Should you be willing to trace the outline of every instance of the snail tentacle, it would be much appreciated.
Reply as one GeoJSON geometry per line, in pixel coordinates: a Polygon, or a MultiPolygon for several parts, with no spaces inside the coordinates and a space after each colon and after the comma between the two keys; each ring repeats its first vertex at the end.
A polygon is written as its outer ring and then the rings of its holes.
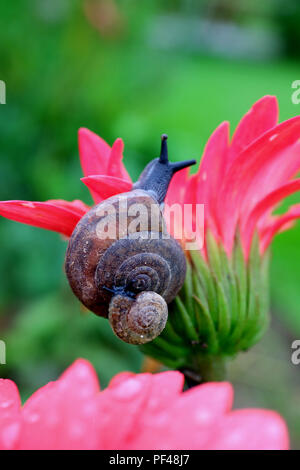
{"type": "Polygon", "coordinates": [[[154,196],[159,204],[163,203],[166,196],[169,185],[174,174],[179,171],[196,163],[196,160],[190,160],[173,163],[169,162],[168,156],[167,141],[168,136],[164,133],[161,137],[161,150],[160,157],[151,161],[145,168],[137,182],[133,186],[134,189],[140,189],[151,192],[154,196]]]}

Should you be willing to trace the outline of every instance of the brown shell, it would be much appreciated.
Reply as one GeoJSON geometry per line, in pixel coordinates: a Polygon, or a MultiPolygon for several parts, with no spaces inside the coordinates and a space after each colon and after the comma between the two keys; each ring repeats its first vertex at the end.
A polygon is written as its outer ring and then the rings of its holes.
{"type": "Polygon", "coordinates": [[[70,239],[66,255],[65,268],[70,285],[74,293],[88,309],[99,315],[107,317],[109,304],[113,294],[106,290],[126,286],[133,283],[137,291],[153,291],[160,294],[168,304],[176,295],[184,282],[186,271],[186,264],[184,255],[180,246],[173,238],[168,235],[162,213],[155,199],[150,196],[149,192],[141,190],[134,190],[110,198],[93,207],[79,222],[70,239]],[[149,216],[149,226],[153,232],[142,231],[133,223],[136,219],[136,214],[129,216],[130,208],[133,204],[142,204],[147,208],[149,216]],[[116,231],[105,239],[101,235],[101,231],[104,221],[110,229],[110,223],[115,221],[110,211],[112,207],[117,211],[116,231]],[[151,210],[155,206],[154,217],[150,218],[151,210]]]}
{"type": "Polygon", "coordinates": [[[156,293],[147,291],[139,294],[133,299],[119,295],[114,296],[111,301],[109,307],[109,321],[115,334],[124,341],[131,344],[144,344],[151,341],[161,333],[166,324],[168,316],[168,309],[166,301],[162,297],[156,293]]]}

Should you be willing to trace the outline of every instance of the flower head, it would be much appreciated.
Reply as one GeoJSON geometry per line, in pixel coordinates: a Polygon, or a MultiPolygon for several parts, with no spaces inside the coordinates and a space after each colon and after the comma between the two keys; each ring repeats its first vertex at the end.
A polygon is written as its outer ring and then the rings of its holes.
{"type": "MultiPolygon", "coordinates": [[[[284,198],[300,189],[300,179],[295,177],[300,168],[300,115],[277,125],[278,105],[275,97],[265,96],[257,102],[243,118],[230,140],[228,122],[222,123],[214,132],[207,143],[197,173],[190,176],[188,168],[175,175],[169,187],[166,202],[169,206],[176,203],[182,206],[204,204],[204,223],[205,243],[197,251],[186,252],[189,266],[184,288],[175,300],[172,313],[165,329],[160,337],[144,347],[145,351],[172,367],[189,367],[196,362],[195,368],[209,356],[232,355],[241,350],[246,350],[261,337],[268,323],[268,290],[267,286],[268,248],[275,234],[290,227],[294,220],[300,217],[300,204],[295,204],[284,214],[274,216],[273,211],[284,198]]],[[[116,194],[129,191],[132,187],[132,182],[122,162],[124,145],[121,139],[117,139],[111,147],[102,139],[88,129],[79,129],[79,152],[84,175],[82,181],[89,188],[96,203],[116,194]]],[[[90,209],[82,201],[49,200],[45,202],[7,201],[0,202],[0,214],[10,219],[48,229],[70,236],[79,220],[90,209]]],[[[200,222],[195,211],[192,215],[192,232],[196,231],[200,222]]]]}
{"type": "Polygon", "coordinates": [[[122,373],[113,378],[107,389],[100,391],[95,371],[87,361],[79,359],[56,381],[49,383],[35,392],[22,407],[16,385],[10,380],[0,380],[0,449],[116,449],[121,450],[158,449],[287,449],[289,445],[287,427],[281,417],[275,412],[257,409],[232,410],[233,391],[230,383],[209,383],[182,393],[183,377],[180,372],[165,372],[154,375],[122,373]]]}
{"type": "Polygon", "coordinates": [[[277,232],[290,227],[290,222],[300,216],[300,204],[293,206],[288,213],[278,216],[272,215],[272,211],[284,198],[300,189],[300,179],[294,178],[300,168],[300,117],[295,117],[277,125],[278,107],[276,97],[266,96],[254,104],[240,122],[230,142],[229,133],[229,122],[224,122],[215,130],[206,145],[197,174],[190,177],[182,173],[174,177],[181,180],[181,187],[185,188],[179,194],[175,192],[178,181],[174,181],[170,189],[167,201],[180,199],[180,203],[203,203],[205,207],[205,221],[206,231],[211,231],[215,239],[222,243],[227,254],[231,254],[234,244],[237,228],[239,228],[245,257],[249,256],[252,241],[256,230],[259,235],[261,253],[265,251],[277,232]]]}

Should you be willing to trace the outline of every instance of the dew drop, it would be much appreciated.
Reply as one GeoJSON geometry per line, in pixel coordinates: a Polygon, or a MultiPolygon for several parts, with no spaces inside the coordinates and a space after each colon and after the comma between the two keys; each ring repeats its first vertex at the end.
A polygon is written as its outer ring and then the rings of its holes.
{"type": "Polygon", "coordinates": [[[5,409],[11,406],[12,404],[13,406],[13,402],[12,400],[9,400],[5,401],[0,404],[0,408],[5,409]]]}
{"type": "Polygon", "coordinates": [[[141,391],[142,385],[139,381],[139,380],[132,378],[122,383],[117,387],[114,390],[114,395],[118,398],[128,400],[126,399],[131,399],[141,391]]]}

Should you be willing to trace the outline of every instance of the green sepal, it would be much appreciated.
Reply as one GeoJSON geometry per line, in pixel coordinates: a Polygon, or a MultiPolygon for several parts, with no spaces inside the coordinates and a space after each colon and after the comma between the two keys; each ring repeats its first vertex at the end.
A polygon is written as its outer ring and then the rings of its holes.
{"type": "Polygon", "coordinates": [[[169,306],[169,318],[165,329],[160,336],[152,342],[142,346],[143,351],[159,360],[168,366],[194,371],[201,374],[201,368],[206,367],[205,375],[209,376],[208,367],[213,367],[214,362],[220,363],[224,360],[250,348],[259,340],[265,331],[268,324],[268,253],[260,256],[258,234],[254,235],[248,259],[246,261],[239,231],[237,231],[232,252],[228,257],[222,245],[217,242],[211,233],[207,233],[206,240],[206,256],[198,251],[190,251],[187,255],[187,274],[183,288],[174,300],[169,306]]]}

